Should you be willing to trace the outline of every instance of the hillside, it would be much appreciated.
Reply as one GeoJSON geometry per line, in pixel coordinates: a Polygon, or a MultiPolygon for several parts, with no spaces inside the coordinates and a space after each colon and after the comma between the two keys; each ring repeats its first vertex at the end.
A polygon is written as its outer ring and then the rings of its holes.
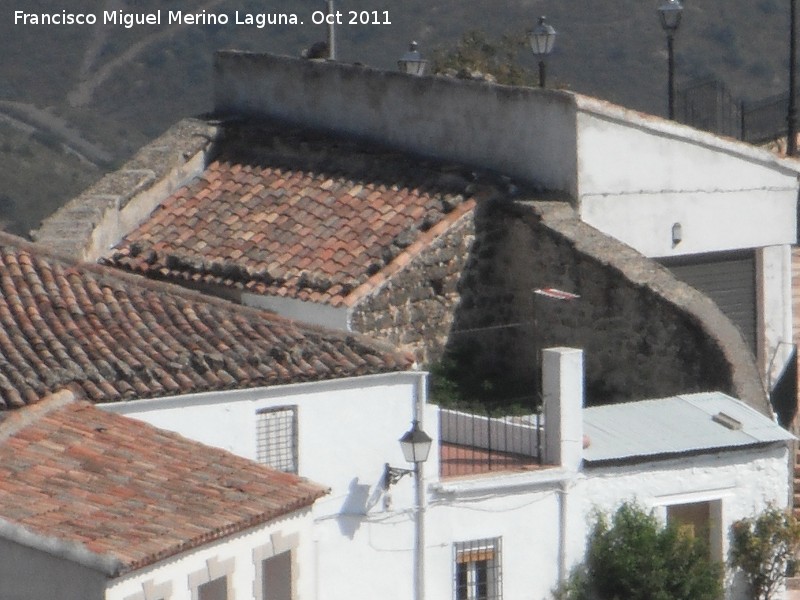
{"type": "MultiPolygon", "coordinates": [[[[0,219],[13,231],[25,233],[44,215],[179,118],[204,112],[211,107],[211,61],[215,49],[234,48],[294,55],[325,36],[325,27],[311,24],[311,12],[325,8],[321,0],[73,0],[69,10],[101,15],[105,10],[143,13],[157,9],[217,13],[264,13],[295,12],[306,24],[277,26],[215,25],[70,26],[14,25],[14,11],[61,12],[65,3],[54,0],[6,0],[0,10],[0,50],[5,58],[0,67],[0,151],[5,159],[0,166],[0,179],[5,183],[0,202],[0,219]]],[[[492,36],[523,33],[543,13],[559,32],[556,48],[548,63],[548,83],[656,114],[666,112],[666,44],[655,13],[657,3],[629,0],[556,2],[549,0],[425,0],[410,0],[378,6],[375,0],[339,0],[336,7],[343,11],[388,10],[392,25],[343,25],[338,28],[339,59],[391,69],[411,38],[419,41],[422,52],[453,45],[469,29],[482,29],[492,36]]],[[[677,84],[710,75],[723,80],[736,96],[756,100],[785,90],[788,58],[788,3],[775,0],[741,1],[687,0],[681,29],[676,40],[677,84]]],[[[519,61],[533,70],[534,59],[523,51],[519,61]]]]}

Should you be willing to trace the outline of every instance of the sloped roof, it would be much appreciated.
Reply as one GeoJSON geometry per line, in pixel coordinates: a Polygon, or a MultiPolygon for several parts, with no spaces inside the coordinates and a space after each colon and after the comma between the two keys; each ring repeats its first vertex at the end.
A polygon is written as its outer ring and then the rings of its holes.
{"type": "Polygon", "coordinates": [[[658,399],[591,407],[584,409],[584,432],[589,438],[589,445],[584,451],[585,462],[592,463],[649,459],[725,449],[732,449],[791,440],[795,437],[773,421],[742,402],[720,392],[705,392],[658,399]]]}
{"type": "Polygon", "coordinates": [[[0,234],[0,409],[26,405],[75,381],[90,400],[103,402],[331,379],[410,369],[413,358],[363,336],[319,328],[195,293],[180,287],[147,280],[106,267],[67,262],[48,254],[45,250],[8,234],[0,234]]]}
{"type": "Polygon", "coordinates": [[[380,282],[385,270],[402,265],[474,207],[476,199],[502,193],[504,182],[461,166],[443,165],[362,142],[274,124],[250,123],[227,125],[218,142],[218,155],[199,178],[170,196],[104,260],[108,263],[153,277],[229,286],[250,292],[349,307],[380,282]]]}
{"type": "Polygon", "coordinates": [[[210,448],[145,423],[103,411],[82,400],[74,403],[75,393],[65,389],[32,406],[7,414],[0,426],[0,535],[102,570],[109,576],[116,576],[308,507],[327,490],[292,474],[279,472],[216,448],[210,448]]]}

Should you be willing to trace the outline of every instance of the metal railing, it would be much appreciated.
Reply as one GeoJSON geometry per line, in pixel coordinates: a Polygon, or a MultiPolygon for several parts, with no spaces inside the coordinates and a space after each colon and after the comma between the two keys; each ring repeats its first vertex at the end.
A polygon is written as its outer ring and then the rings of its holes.
{"type": "Polygon", "coordinates": [[[786,136],[787,130],[788,92],[747,103],[736,99],[722,81],[711,78],[688,83],[677,92],[677,106],[676,117],[678,121],[709,132],[737,138],[755,144],[763,144],[786,136]]]}
{"type": "Polygon", "coordinates": [[[678,92],[677,114],[676,119],[681,122],[706,131],[737,138],[741,137],[743,118],[741,102],[737,101],[722,82],[712,79],[704,79],[683,87],[678,92]]]}
{"type": "Polygon", "coordinates": [[[447,477],[501,471],[529,469],[541,464],[543,438],[541,416],[537,414],[522,416],[511,416],[495,417],[485,414],[477,414],[447,409],[440,409],[441,477],[447,477]]]}

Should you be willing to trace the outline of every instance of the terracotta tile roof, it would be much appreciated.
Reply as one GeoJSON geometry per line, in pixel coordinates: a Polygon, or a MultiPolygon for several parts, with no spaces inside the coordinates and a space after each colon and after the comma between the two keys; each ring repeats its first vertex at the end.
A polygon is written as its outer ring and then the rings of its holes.
{"type": "Polygon", "coordinates": [[[339,306],[353,304],[422,249],[474,206],[476,199],[504,193],[502,179],[459,166],[444,165],[380,148],[358,141],[337,139],[306,131],[282,129],[275,124],[228,126],[220,139],[217,158],[207,167],[202,177],[173,194],[137,229],[131,232],[106,259],[108,263],[155,277],[228,286],[255,293],[287,297],[339,306]]]}
{"type": "Polygon", "coordinates": [[[75,550],[86,550],[111,562],[108,575],[119,575],[309,506],[327,491],[295,475],[279,472],[218,449],[210,448],[145,423],[103,411],[84,401],[74,402],[75,393],[64,389],[33,406],[7,414],[0,427],[0,518],[8,524],[75,550]]]}
{"type": "Polygon", "coordinates": [[[55,258],[40,248],[8,234],[0,234],[0,409],[27,405],[73,381],[79,385],[89,399],[103,402],[272,385],[364,375],[409,369],[413,358],[360,335],[337,332],[280,318],[267,313],[97,265],[75,264],[55,258]]]}

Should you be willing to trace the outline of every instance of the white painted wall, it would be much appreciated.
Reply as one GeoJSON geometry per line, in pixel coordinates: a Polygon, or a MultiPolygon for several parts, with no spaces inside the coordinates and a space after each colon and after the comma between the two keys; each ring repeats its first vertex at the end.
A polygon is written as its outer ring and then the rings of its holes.
{"type": "Polygon", "coordinates": [[[763,331],[761,343],[763,347],[759,349],[762,370],[766,375],[767,390],[771,390],[784,367],[792,349],[793,340],[791,247],[787,245],[765,247],[757,253],[757,277],[759,285],[759,306],[760,314],[759,331],[763,331]]]}
{"type": "Polygon", "coordinates": [[[287,550],[287,542],[294,545],[296,571],[294,580],[297,600],[313,599],[316,593],[313,569],[314,554],[311,511],[305,510],[293,515],[204,546],[193,551],[181,554],[112,581],[107,589],[105,600],[151,600],[147,593],[152,586],[171,590],[170,600],[192,600],[190,578],[206,572],[207,580],[215,577],[226,569],[230,567],[232,598],[254,598],[254,585],[258,580],[256,576],[256,561],[265,554],[269,555],[287,550]]]}
{"type": "Polygon", "coordinates": [[[379,141],[419,154],[493,169],[510,176],[538,181],[547,189],[563,191],[574,197],[576,160],[574,99],[571,94],[559,91],[508,87],[442,77],[416,77],[354,65],[239,52],[224,52],[217,55],[215,65],[215,110],[222,113],[255,114],[379,141]]]}
{"type": "Polygon", "coordinates": [[[249,293],[241,293],[241,302],[248,306],[269,310],[290,319],[295,319],[325,327],[341,330],[350,331],[349,312],[348,307],[335,307],[325,304],[305,301],[288,298],[249,293]]]}
{"type": "Polygon", "coordinates": [[[579,160],[577,176],[582,220],[631,246],[649,258],[789,244],[796,241],[797,167],[765,151],[676,124],[655,119],[580,97],[578,103],[577,131],[579,160]],[[673,246],[671,226],[681,222],[684,240],[673,246]]]}

